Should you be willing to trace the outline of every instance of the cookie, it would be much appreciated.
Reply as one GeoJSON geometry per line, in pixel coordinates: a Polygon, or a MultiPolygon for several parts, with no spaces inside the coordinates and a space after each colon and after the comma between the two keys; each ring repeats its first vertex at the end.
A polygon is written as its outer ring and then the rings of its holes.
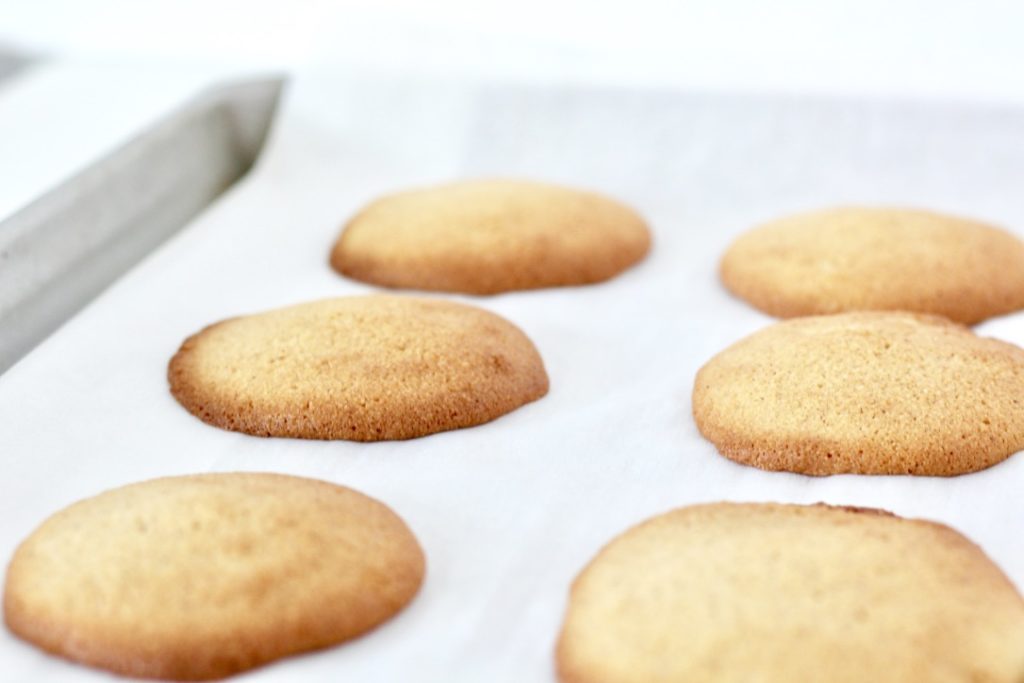
{"type": "Polygon", "coordinates": [[[483,179],[391,194],[368,205],[346,225],[329,258],[333,268],[348,277],[386,287],[482,294],[594,283],[609,279],[641,260],[649,250],[651,238],[645,222],[635,211],[602,195],[536,182],[483,179]]]}
{"type": "Polygon", "coordinates": [[[4,594],[4,615],[7,626],[19,637],[61,657],[133,677],[190,680],[221,678],[293,654],[328,647],[358,636],[396,615],[416,595],[424,575],[424,555],[404,521],[383,504],[353,490],[321,481],[273,474],[223,473],[156,479],[119,488],[79,502],[50,517],[17,549],[8,569],[4,594]]]}
{"type": "Polygon", "coordinates": [[[184,407],[199,418],[218,427],[255,435],[365,441],[406,439],[487,422],[547,394],[548,380],[541,358],[530,340],[513,324],[483,309],[445,301],[383,296],[367,296],[318,301],[225,321],[211,326],[186,340],[169,364],[170,391],[184,407]]]}
{"type": "Polygon", "coordinates": [[[889,312],[859,312],[796,319],[775,324],[740,341],[711,359],[697,374],[692,397],[693,414],[700,432],[731,460],[761,468],[819,475],[846,473],[875,474],[957,475],[987,468],[1024,449],[1024,350],[1007,343],[974,335],[971,330],[938,317],[889,312]]]}
{"type": "Polygon", "coordinates": [[[900,310],[941,315],[966,325],[1024,308],[1024,242],[997,228],[974,221],[921,210],[847,207],[829,209],[782,218],[741,235],[725,253],[720,266],[721,280],[732,293],[770,315],[788,317],[859,310],[900,310]]]}
{"type": "Polygon", "coordinates": [[[564,683],[628,683],[722,681],[866,683],[923,683],[965,681],[1015,683],[1024,680],[1024,601],[1006,577],[974,544],[947,526],[920,520],[902,519],[881,511],[823,506],[718,503],[683,508],[655,517],[612,540],[574,582],[557,651],[558,673],[564,683]]]}

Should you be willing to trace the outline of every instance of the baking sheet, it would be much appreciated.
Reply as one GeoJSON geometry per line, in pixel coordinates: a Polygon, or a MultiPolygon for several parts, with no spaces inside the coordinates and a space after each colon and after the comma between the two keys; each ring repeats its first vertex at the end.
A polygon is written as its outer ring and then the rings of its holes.
{"type": "MultiPolygon", "coordinates": [[[[826,502],[880,507],[951,524],[979,543],[1019,586],[1024,586],[1024,454],[979,473],[951,479],[841,476],[819,479],[742,467],[721,457],[699,436],[690,416],[690,393],[697,368],[722,348],[772,321],[724,293],[715,276],[716,260],[732,237],[752,224],[786,212],[836,203],[897,203],[965,213],[1024,230],[1024,118],[1020,111],[933,103],[843,102],[757,95],[550,88],[434,81],[420,82],[310,72],[293,79],[265,157],[245,180],[0,378],[0,453],[4,473],[0,495],[0,556],[7,560],[18,542],[48,515],[75,500],[115,486],[157,476],[206,471],[265,470],[317,477],[355,487],[388,503],[409,522],[429,557],[424,590],[406,612],[374,633],[341,647],[272,664],[244,676],[251,681],[553,681],[552,653],[571,579],[609,538],[651,515],[685,504],[712,500],[826,502]],[[185,337],[214,320],[317,298],[377,291],[333,274],[326,258],[341,222],[381,192],[456,178],[495,175],[532,177],[602,190],[637,206],[652,223],[656,243],[648,260],[611,282],[594,286],[461,299],[497,312],[524,328],[541,350],[552,382],[549,396],[484,426],[403,442],[368,444],[254,438],[206,426],[179,407],[166,391],[165,364],[185,337]]],[[[5,680],[104,680],[106,675],[47,656],[2,632],[0,654],[5,680]]],[[[982,325],[978,330],[1024,344],[1024,315],[1013,315],[982,325]]]]}
{"type": "Polygon", "coordinates": [[[251,167],[265,141],[282,84],[280,78],[253,78],[223,83],[173,107],[115,151],[111,151],[7,218],[0,218],[0,327],[7,332],[0,337],[0,374],[115,279],[200,212],[251,167]]]}

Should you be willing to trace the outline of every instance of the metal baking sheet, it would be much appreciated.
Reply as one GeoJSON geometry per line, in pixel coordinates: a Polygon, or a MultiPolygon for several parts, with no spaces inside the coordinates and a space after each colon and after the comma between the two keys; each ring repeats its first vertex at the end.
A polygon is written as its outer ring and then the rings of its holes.
{"type": "Polygon", "coordinates": [[[33,60],[27,56],[9,49],[6,49],[0,44],[0,83],[12,77],[21,72],[31,64],[33,60]]]}
{"type": "MultiPolygon", "coordinates": [[[[84,496],[149,477],[207,471],[266,470],[316,477],[352,486],[386,502],[406,519],[426,550],[429,571],[422,592],[407,610],[377,631],[346,645],[269,665],[244,677],[253,681],[554,681],[553,651],[571,579],[606,541],[635,523],[676,506],[711,500],[825,502],[879,507],[949,523],[979,543],[1019,586],[1023,586],[1024,455],[984,471],[954,479],[846,476],[811,478],[744,467],[720,457],[692,425],[689,398],[695,371],[728,344],[773,321],[726,295],[716,278],[717,259],[732,238],[750,225],[786,212],[837,203],[896,203],[964,213],[1024,231],[1024,115],[1017,109],[931,102],[846,101],[780,96],[422,81],[308,73],[297,75],[289,88],[265,155],[250,174],[0,378],[1,556],[5,557],[47,515],[84,496]],[[367,444],[255,438],[207,427],[180,408],[166,390],[165,365],[184,337],[215,320],[316,298],[378,291],[335,275],[327,266],[327,253],[343,220],[381,192],[463,176],[527,176],[602,190],[635,205],[652,223],[656,241],[649,259],[606,284],[478,298],[455,297],[497,312],[519,325],[537,342],[551,377],[550,395],[487,425],[403,442],[367,444]]],[[[11,680],[60,681],[106,680],[106,675],[44,655],[5,632],[0,637],[1,666],[11,680]]],[[[1024,315],[1011,315],[979,326],[979,331],[1024,344],[1024,315]]]]}
{"type": "Polygon", "coordinates": [[[280,77],[231,83],[207,91],[156,123],[121,148],[52,190],[0,223],[0,374],[117,277],[204,208],[251,167],[263,145],[281,89],[280,77]]]}

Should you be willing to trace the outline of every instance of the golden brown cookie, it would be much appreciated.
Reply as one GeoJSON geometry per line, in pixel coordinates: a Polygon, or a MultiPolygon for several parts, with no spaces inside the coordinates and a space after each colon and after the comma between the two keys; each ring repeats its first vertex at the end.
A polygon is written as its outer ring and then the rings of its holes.
{"type": "Polygon", "coordinates": [[[53,654],[128,676],[182,680],[221,678],[292,654],[331,646],[364,633],[395,615],[413,598],[422,583],[425,561],[418,543],[401,519],[383,504],[353,490],[322,481],[273,474],[225,473],[156,479],[119,488],[79,502],[48,518],[17,550],[8,569],[4,597],[4,619],[13,633],[53,654]]]}
{"type": "Polygon", "coordinates": [[[925,521],[902,519],[881,511],[823,506],[718,503],[683,508],[655,517],[612,540],[574,582],[557,652],[558,672],[565,683],[683,683],[706,682],[812,683],[916,683],[955,682],[1018,683],[1024,679],[1024,601],[1007,578],[976,545],[945,525],[925,521]]]}
{"type": "Polygon", "coordinates": [[[1024,308],[1024,243],[1002,230],[976,221],[919,210],[845,207],[805,213],[770,222],[739,237],[725,253],[720,266],[721,280],[731,292],[772,316],[788,317],[859,310],[900,310],[936,314],[967,324],[1024,308]]]}
{"type": "Polygon", "coordinates": [[[253,435],[367,441],[410,438],[485,423],[547,394],[548,380],[541,358],[530,340],[513,324],[483,309],[445,301],[385,296],[371,296],[323,300],[229,320],[211,326],[186,340],[169,364],[170,391],[187,410],[212,425],[253,435]]]}
{"type": "Polygon", "coordinates": [[[355,279],[388,287],[484,294],[549,287],[590,284],[609,279],[641,260],[649,250],[651,237],[645,222],[635,211],[602,195],[536,182],[505,180],[478,180],[397,193],[375,201],[361,211],[345,227],[329,258],[333,269],[355,279]]]}
{"type": "Polygon", "coordinates": [[[814,475],[846,473],[875,474],[957,475],[990,467],[1024,448],[1024,350],[1002,341],[975,336],[969,329],[937,317],[888,312],[862,312],[803,318],[778,323],[751,335],[712,358],[697,374],[691,403],[699,431],[724,455],[738,462],[770,470],[783,470],[814,475]]]}

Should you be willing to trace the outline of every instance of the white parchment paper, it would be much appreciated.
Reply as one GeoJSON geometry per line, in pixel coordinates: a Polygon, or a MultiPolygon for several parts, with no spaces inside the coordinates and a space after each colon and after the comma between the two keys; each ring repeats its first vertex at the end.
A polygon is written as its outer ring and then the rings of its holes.
{"type": "MultiPolygon", "coordinates": [[[[691,418],[690,395],[695,370],[725,346],[773,321],[727,295],[716,279],[717,260],[732,237],[753,224],[787,212],[838,203],[890,203],[924,206],[972,215],[1024,231],[1024,116],[1019,112],[961,105],[820,101],[784,97],[400,81],[308,73],[293,80],[265,157],[250,176],[0,379],[0,556],[5,564],[18,543],[47,516],[77,499],[145,478],[206,471],[265,470],[317,477],[351,486],[385,501],[407,520],[428,555],[428,574],[421,594],[402,615],[366,637],[323,652],[279,662],[245,675],[252,681],[553,681],[552,652],[572,578],[607,540],[640,520],[683,504],[717,500],[817,502],[875,506],[949,523],[980,544],[1020,587],[1024,587],[1024,454],[980,473],[950,479],[846,476],[815,478],[756,470],[727,461],[699,436],[691,418]],[[165,365],[185,336],[218,319],[318,298],[377,291],[335,275],[327,266],[327,253],[344,219],[383,191],[483,174],[538,178],[601,190],[634,205],[649,218],[656,236],[647,261],[604,285],[464,299],[510,318],[536,342],[552,379],[549,396],[484,426],[409,441],[368,444],[255,438],[206,426],[179,407],[166,390],[165,365]]],[[[4,681],[104,680],[106,675],[44,655],[5,632],[0,633],[0,668],[4,681]]],[[[1012,315],[980,326],[981,332],[1024,344],[1024,315],[1012,315]]]]}

